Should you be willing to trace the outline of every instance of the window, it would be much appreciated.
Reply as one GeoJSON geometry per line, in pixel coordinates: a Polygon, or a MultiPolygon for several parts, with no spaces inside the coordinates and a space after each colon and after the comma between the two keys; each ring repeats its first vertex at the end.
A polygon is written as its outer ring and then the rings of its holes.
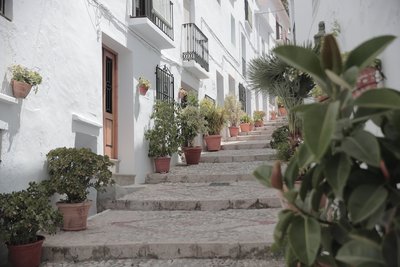
{"type": "Polygon", "coordinates": [[[246,111],[246,103],[247,105],[246,96],[246,90],[244,86],[242,85],[244,84],[239,83],[239,100],[241,103],[242,109],[245,113],[246,111]]]}
{"type": "Polygon", "coordinates": [[[278,40],[282,39],[282,26],[278,23],[280,22],[276,21],[276,40],[278,40]]]}
{"type": "Polygon", "coordinates": [[[246,76],[246,39],[244,35],[242,33],[241,37],[242,51],[242,75],[245,76],[246,76]]]}
{"type": "Polygon", "coordinates": [[[4,16],[5,14],[5,0],[0,0],[0,14],[4,16]]]}
{"type": "Polygon", "coordinates": [[[252,12],[251,7],[249,5],[248,0],[245,0],[245,19],[249,24],[251,28],[253,24],[252,12]]]}
{"type": "Polygon", "coordinates": [[[174,77],[166,66],[162,69],[158,66],[156,68],[156,99],[158,100],[162,100],[170,102],[174,102],[174,77]]]}
{"type": "Polygon", "coordinates": [[[236,36],[235,21],[235,17],[234,19],[233,15],[231,15],[231,42],[235,47],[236,43],[236,36]]]}

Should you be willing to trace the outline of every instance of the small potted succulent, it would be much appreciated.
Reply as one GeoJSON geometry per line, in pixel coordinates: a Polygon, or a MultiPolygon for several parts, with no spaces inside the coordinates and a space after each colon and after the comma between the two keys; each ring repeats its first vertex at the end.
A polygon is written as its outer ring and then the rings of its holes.
{"type": "Polygon", "coordinates": [[[181,140],[183,147],[183,151],[185,155],[186,162],[188,165],[199,164],[202,147],[200,146],[195,146],[194,140],[198,134],[203,134],[207,132],[207,123],[205,120],[198,107],[191,105],[189,105],[180,111],[179,116],[180,134],[181,140]]]}
{"type": "Polygon", "coordinates": [[[111,178],[112,174],[109,168],[113,165],[106,154],[105,156],[94,154],[90,149],[84,148],[69,148],[64,147],[51,150],[47,155],[48,170],[50,177],[47,187],[50,193],[58,193],[67,197],[56,204],[63,216],[64,220],[63,230],[76,231],[86,229],[88,212],[91,205],[91,201],[86,199],[89,193],[89,188],[94,188],[99,191],[104,191],[106,186],[115,182],[111,178]]]}
{"type": "Polygon", "coordinates": [[[254,111],[253,114],[253,118],[255,123],[255,127],[262,127],[263,125],[263,121],[266,114],[264,111],[254,111]]]}
{"type": "Polygon", "coordinates": [[[240,126],[241,132],[246,132],[246,133],[250,131],[250,118],[251,120],[250,116],[244,113],[243,113],[240,119],[240,126]]]}
{"type": "Polygon", "coordinates": [[[38,85],[42,83],[42,79],[41,75],[37,72],[29,69],[20,65],[15,65],[11,67],[12,75],[12,83],[13,93],[14,97],[19,98],[26,98],[30,91],[32,87],[33,88],[35,93],[37,93],[38,89],[38,85]]]}
{"type": "Polygon", "coordinates": [[[138,85],[139,91],[141,95],[146,95],[146,94],[148,90],[151,86],[151,85],[150,81],[146,79],[143,77],[139,77],[138,85]]]}
{"type": "Polygon", "coordinates": [[[175,104],[164,101],[157,101],[154,106],[151,118],[154,122],[153,127],[145,132],[145,137],[149,142],[149,151],[148,156],[154,158],[155,166],[156,173],[167,173],[170,169],[171,154],[177,153],[180,145],[179,134],[179,126],[177,118],[177,114],[178,110],[175,104]]]}
{"type": "Polygon", "coordinates": [[[240,116],[242,111],[241,109],[241,105],[240,101],[238,101],[235,95],[229,95],[225,97],[223,110],[229,125],[229,132],[231,137],[235,137],[238,136],[239,130],[240,116]]]}
{"type": "Polygon", "coordinates": [[[214,103],[210,100],[205,98],[200,103],[200,111],[204,118],[207,122],[207,132],[204,137],[207,147],[207,151],[217,151],[221,149],[221,141],[222,137],[220,133],[223,127],[225,121],[224,116],[223,109],[216,107],[214,103]]]}
{"type": "Polygon", "coordinates": [[[36,267],[40,265],[41,259],[42,245],[45,238],[37,233],[43,231],[53,235],[62,223],[62,215],[50,205],[49,198],[46,189],[42,183],[31,182],[26,190],[9,193],[4,193],[0,194],[0,239],[5,242],[8,248],[8,257],[9,261],[13,267],[36,267]]]}

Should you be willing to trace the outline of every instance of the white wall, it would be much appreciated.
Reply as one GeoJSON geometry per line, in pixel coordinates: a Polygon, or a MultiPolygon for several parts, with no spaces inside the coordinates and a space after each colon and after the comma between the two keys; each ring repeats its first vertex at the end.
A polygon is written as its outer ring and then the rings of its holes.
{"type": "MultiPolygon", "coordinates": [[[[326,32],[331,32],[335,20],[340,26],[340,32],[337,39],[342,51],[349,51],[362,42],[379,35],[390,34],[400,37],[400,1],[396,0],[379,1],[369,0],[348,1],[344,0],[330,1],[316,1],[317,5],[313,15],[311,1],[307,0],[296,0],[294,3],[294,9],[296,25],[296,35],[297,43],[301,43],[308,40],[313,40],[313,36],[317,33],[319,21],[325,21],[326,28],[326,32]]],[[[400,55],[399,51],[400,45],[400,38],[398,38],[379,56],[382,60],[383,66],[383,71],[387,78],[384,85],[400,90],[400,75],[398,75],[398,68],[400,60],[400,55]]]]}

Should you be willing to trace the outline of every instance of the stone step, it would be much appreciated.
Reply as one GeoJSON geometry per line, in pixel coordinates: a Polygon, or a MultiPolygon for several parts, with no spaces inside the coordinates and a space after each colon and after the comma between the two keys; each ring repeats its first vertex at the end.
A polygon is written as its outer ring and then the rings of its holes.
{"type": "Polygon", "coordinates": [[[270,140],[255,140],[253,141],[245,141],[247,142],[240,141],[236,141],[222,142],[221,147],[222,150],[236,150],[249,149],[253,149],[270,148],[270,140]]]}
{"type": "Polygon", "coordinates": [[[263,260],[257,259],[217,259],[219,258],[211,259],[170,259],[166,260],[150,259],[130,259],[114,260],[100,261],[102,262],[94,261],[80,262],[76,263],[72,262],[50,262],[42,263],[41,267],[134,267],[132,266],[139,267],[281,267],[285,266],[285,262],[281,257],[277,256],[276,258],[268,260],[262,259],[263,260]]]}
{"type": "Polygon", "coordinates": [[[59,232],[51,237],[47,235],[43,246],[42,259],[46,261],[69,261],[73,262],[90,261],[98,261],[116,259],[130,259],[141,258],[164,259],[195,258],[199,259],[212,258],[249,259],[272,259],[271,245],[273,241],[273,230],[277,221],[277,214],[280,209],[254,209],[250,210],[196,211],[123,211],[108,210],[89,219],[87,230],[75,232],[59,232]]]}
{"type": "Polygon", "coordinates": [[[207,163],[216,163],[239,162],[263,161],[276,159],[276,150],[272,149],[265,148],[263,149],[252,149],[230,150],[222,150],[215,152],[202,152],[200,162],[207,163]]]}
{"type": "Polygon", "coordinates": [[[270,134],[254,135],[250,135],[240,136],[240,135],[236,137],[226,137],[224,141],[246,141],[263,140],[269,140],[271,137],[272,133],[270,134]]]}
{"type": "Polygon", "coordinates": [[[145,211],[166,210],[192,210],[213,211],[231,209],[249,209],[276,208],[280,208],[280,202],[275,190],[266,188],[256,181],[240,182],[224,182],[202,183],[169,183],[146,185],[145,189],[132,193],[121,198],[107,203],[107,208],[115,210],[141,210],[145,211]]]}
{"type": "Polygon", "coordinates": [[[125,174],[114,173],[112,176],[112,178],[118,185],[123,186],[135,184],[135,176],[137,175],[125,174]]]}
{"type": "MultiPolygon", "coordinates": [[[[165,183],[175,183],[179,182],[188,183],[198,183],[221,182],[228,182],[250,180],[255,181],[255,178],[252,174],[257,167],[266,163],[265,161],[256,161],[252,162],[247,162],[244,164],[241,162],[219,163],[200,163],[197,165],[183,165],[172,167],[169,173],[162,174],[158,173],[153,173],[148,175],[145,182],[148,184],[165,183]]],[[[272,165],[273,161],[268,162],[268,164],[272,165]]]]}
{"type": "Polygon", "coordinates": [[[146,187],[143,185],[133,185],[121,186],[117,184],[113,184],[115,185],[109,185],[104,192],[98,192],[97,197],[97,212],[100,212],[106,210],[109,202],[112,201],[119,199],[127,195],[143,189],[146,187]]]}

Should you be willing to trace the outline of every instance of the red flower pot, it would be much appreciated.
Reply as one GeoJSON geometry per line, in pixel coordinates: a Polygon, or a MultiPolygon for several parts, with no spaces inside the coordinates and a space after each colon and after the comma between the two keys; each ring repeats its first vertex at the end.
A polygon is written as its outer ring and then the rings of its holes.
{"type": "Polygon", "coordinates": [[[148,88],[144,86],[140,86],[139,89],[140,94],[142,95],[146,95],[146,94],[148,90],[148,88]]]}
{"type": "Polygon", "coordinates": [[[232,127],[229,127],[229,132],[231,137],[237,137],[239,133],[239,127],[234,126],[230,126],[232,127]]]}
{"type": "Polygon", "coordinates": [[[202,150],[201,146],[197,146],[195,147],[184,147],[183,150],[185,155],[186,163],[189,165],[194,165],[199,164],[201,154],[202,150]]]}
{"type": "Polygon", "coordinates": [[[39,267],[41,262],[42,246],[45,239],[43,236],[37,236],[37,241],[33,243],[21,245],[8,245],[8,257],[9,261],[13,267],[39,267]]]}
{"type": "Polygon", "coordinates": [[[32,87],[33,86],[27,83],[14,80],[12,80],[12,82],[13,94],[15,98],[26,98],[26,97],[29,93],[32,87]]]}
{"type": "Polygon", "coordinates": [[[255,127],[262,127],[263,125],[263,121],[255,121],[255,127]]]}
{"type": "Polygon", "coordinates": [[[254,123],[250,123],[250,128],[249,126],[251,132],[252,131],[254,130],[254,123]]]}
{"type": "Polygon", "coordinates": [[[250,130],[250,123],[241,123],[240,126],[241,131],[244,132],[249,132],[250,130]]]}
{"type": "Polygon", "coordinates": [[[74,231],[85,230],[87,227],[87,220],[89,209],[91,205],[91,201],[87,201],[80,203],[66,203],[60,202],[56,203],[59,210],[63,216],[63,225],[62,229],[66,231],[74,231]]]}
{"type": "Polygon", "coordinates": [[[171,158],[169,157],[157,157],[159,158],[154,158],[155,168],[156,173],[168,173],[170,169],[170,164],[171,158]]]}
{"type": "Polygon", "coordinates": [[[222,136],[220,135],[209,135],[204,137],[205,142],[206,142],[208,152],[209,151],[219,151],[221,148],[221,142],[222,136]]]}

